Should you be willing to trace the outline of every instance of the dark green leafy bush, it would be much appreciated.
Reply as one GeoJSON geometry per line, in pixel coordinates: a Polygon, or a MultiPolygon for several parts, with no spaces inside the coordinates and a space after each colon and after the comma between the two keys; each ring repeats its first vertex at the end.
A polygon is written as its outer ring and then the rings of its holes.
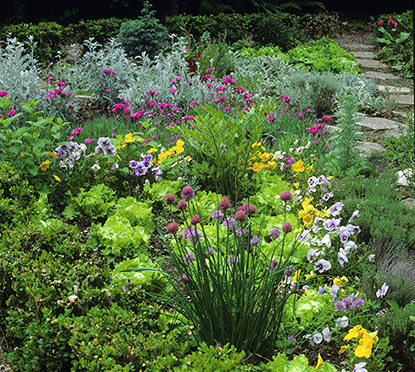
{"type": "Polygon", "coordinates": [[[152,56],[156,55],[166,44],[168,37],[168,33],[166,29],[155,16],[155,11],[151,10],[151,5],[149,2],[145,2],[140,17],[136,20],[129,21],[122,24],[118,35],[118,39],[129,56],[138,56],[145,52],[149,55],[152,56]]]}
{"type": "MultiPolygon", "coordinates": [[[[395,361],[398,360],[403,361],[404,367],[410,368],[408,370],[415,365],[415,303],[411,303],[403,307],[394,306],[382,315],[375,318],[375,322],[381,333],[380,335],[384,337],[388,337],[393,348],[391,355],[395,361]]],[[[406,368],[402,370],[407,370],[406,368]]]]}
{"type": "Polygon", "coordinates": [[[295,44],[294,38],[292,32],[292,30],[286,22],[282,18],[278,17],[273,17],[269,16],[262,19],[258,24],[256,28],[254,36],[255,42],[261,45],[275,45],[281,48],[284,52],[292,48],[295,44]]]}

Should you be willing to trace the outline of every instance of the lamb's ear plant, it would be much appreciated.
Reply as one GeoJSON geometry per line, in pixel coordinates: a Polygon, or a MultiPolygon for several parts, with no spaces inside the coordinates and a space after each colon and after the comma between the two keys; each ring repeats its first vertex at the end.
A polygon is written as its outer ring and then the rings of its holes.
{"type": "MultiPolygon", "coordinates": [[[[211,233],[212,229],[197,215],[198,206],[194,199],[195,194],[191,186],[185,186],[181,192],[183,199],[178,204],[185,226],[179,227],[176,222],[169,222],[166,230],[172,238],[168,249],[174,271],[160,270],[175,289],[175,296],[166,296],[165,301],[184,317],[187,323],[193,326],[196,340],[212,345],[224,345],[228,343],[250,355],[257,353],[265,357],[270,357],[275,351],[278,339],[282,337],[282,318],[286,301],[298,286],[299,273],[291,265],[293,254],[300,243],[296,240],[288,247],[286,236],[292,233],[292,226],[288,222],[270,231],[270,236],[273,241],[273,249],[266,256],[262,251],[263,237],[254,236],[255,226],[250,223],[250,217],[258,212],[253,205],[246,203],[240,207],[234,216],[230,202],[226,197],[219,201],[218,208],[211,216],[215,219],[216,233],[211,233]]],[[[281,198],[285,197],[288,204],[292,197],[288,191],[283,191],[281,198]]],[[[165,233],[159,228],[161,239],[165,241],[165,233]]],[[[144,268],[131,270],[148,271],[144,268]]],[[[287,213],[284,209],[284,220],[287,213]]]]}
{"type": "Polygon", "coordinates": [[[358,147],[362,135],[357,134],[359,127],[356,123],[365,116],[357,111],[357,101],[355,97],[351,95],[346,95],[340,103],[341,109],[337,112],[339,127],[338,135],[334,139],[334,148],[329,157],[328,167],[335,175],[356,174],[365,166],[365,159],[361,157],[358,147]]]}

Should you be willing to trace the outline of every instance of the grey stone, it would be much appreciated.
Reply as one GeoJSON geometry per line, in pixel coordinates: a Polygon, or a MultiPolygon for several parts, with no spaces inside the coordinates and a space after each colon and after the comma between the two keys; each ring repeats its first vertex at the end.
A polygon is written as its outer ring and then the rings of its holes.
{"type": "Polygon", "coordinates": [[[390,80],[396,80],[399,78],[398,77],[389,73],[378,72],[374,71],[368,71],[363,74],[366,78],[372,79],[378,81],[384,82],[390,80]]]}
{"type": "Polygon", "coordinates": [[[411,208],[415,208],[415,199],[411,198],[406,198],[408,199],[403,200],[403,203],[409,207],[411,208]]]}
{"type": "Polygon", "coordinates": [[[375,58],[375,53],[374,53],[370,51],[358,51],[353,53],[355,57],[356,58],[373,59],[375,58]]]}
{"type": "Polygon", "coordinates": [[[399,128],[399,124],[397,122],[387,119],[379,117],[365,117],[357,122],[358,125],[374,130],[396,129],[399,128]]]}
{"type": "Polygon", "coordinates": [[[384,135],[386,137],[392,137],[399,138],[403,136],[407,136],[407,131],[408,127],[406,125],[402,125],[400,128],[396,129],[391,129],[385,132],[384,135]]]}
{"type": "Polygon", "coordinates": [[[376,143],[368,142],[363,142],[356,148],[364,154],[361,155],[365,156],[366,154],[366,156],[373,152],[378,151],[383,152],[387,150],[381,145],[376,143]]]}
{"type": "Polygon", "coordinates": [[[342,47],[345,49],[349,49],[353,51],[354,54],[354,51],[374,51],[374,46],[365,44],[353,43],[349,44],[344,44],[342,47]]]}
{"type": "Polygon", "coordinates": [[[377,85],[377,89],[382,92],[397,93],[410,93],[411,91],[409,88],[405,87],[397,87],[391,86],[377,85]]]}
{"type": "Polygon", "coordinates": [[[73,97],[83,102],[88,102],[91,98],[91,96],[87,95],[76,95],[73,97]]]}
{"type": "Polygon", "coordinates": [[[409,186],[409,180],[412,176],[413,172],[412,169],[408,168],[402,171],[398,171],[397,174],[398,178],[397,182],[397,186],[402,186],[404,187],[409,186]]]}
{"type": "Polygon", "coordinates": [[[389,67],[383,63],[379,62],[378,60],[368,59],[356,59],[357,62],[359,66],[360,67],[368,69],[378,69],[385,70],[389,67]]]}
{"type": "Polygon", "coordinates": [[[398,96],[393,96],[393,99],[399,106],[404,107],[413,107],[414,105],[414,96],[412,95],[396,95],[398,96]]]}

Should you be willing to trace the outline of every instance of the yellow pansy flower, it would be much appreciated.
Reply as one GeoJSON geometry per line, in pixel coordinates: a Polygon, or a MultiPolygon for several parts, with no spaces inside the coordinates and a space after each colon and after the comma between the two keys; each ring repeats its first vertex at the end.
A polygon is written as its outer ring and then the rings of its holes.
{"type": "Polygon", "coordinates": [[[126,143],[135,142],[135,138],[134,138],[132,133],[128,133],[125,137],[125,141],[126,143]]]}
{"type": "Polygon", "coordinates": [[[342,278],[336,277],[337,278],[333,279],[333,283],[338,286],[342,286],[348,283],[349,282],[347,278],[344,275],[342,278]]]}
{"type": "Polygon", "coordinates": [[[345,345],[341,346],[341,347],[339,351],[339,353],[343,353],[350,347],[349,343],[348,345],[345,345]]]}
{"type": "Polygon", "coordinates": [[[296,172],[304,172],[305,169],[304,164],[302,160],[300,160],[298,161],[292,165],[292,169],[296,172]]]}
{"type": "Polygon", "coordinates": [[[296,282],[297,281],[298,281],[301,271],[301,269],[300,269],[296,271],[292,279],[292,283],[296,282]]]}
{"type": "Polygon", "coordinates": [[[309,274],[305,274],[305,279],[308,280],[313,277],[315,276],[314,270],[313,272],[312,270],[309,274]]]}
{"type": "Polygon", "coordinates": [[[181,147],[185,146],[184,145],[184,141],[180,139],[178,141],[177,139],[176,146],[181,147]]]}
{"type": "Polygon", "coordinates": [[[53,175],[56,181],[61,182],[61,180],[57,175],[53,175]]]}
{"type": "Polygon", "coordinates": [[[300,188],[299,187],[299,183],[295,183],[293,184],[296,189],[300,188]]]}
{"type": "Polygon", "coordinates": [[[148,152],[149,153],[157,152],[158,150],[157,149],[153,147],[154,148],[149,149],[148,152]]]}
{"type": "Polygon", "coordinates": [[[58,157],[55,153],[51,152],[50,152],[46,155],[49,157],[51,157],[56,160],[58,157]]]}
{"type": "Polygon", "coordinates": [[[45,171],[49,168],[50,164],[50,161],[49,160],[45,160],[39,167],[40,168],[44,171],[45,171]]]}
{"type": "Polygon", "coordinates": [[[322,368],[321,367],[323,363],[323,360],[319,352],[318,357],[318,359],[317,364],[315,368],[316,369],[322,368]]]}
{"type": "Polygon", "coordinates": [[[255,172],[260,171],[264,166],[264,164],[262,163],[257,162],[255,163],[254,164],[252,168],[255,172]]]}

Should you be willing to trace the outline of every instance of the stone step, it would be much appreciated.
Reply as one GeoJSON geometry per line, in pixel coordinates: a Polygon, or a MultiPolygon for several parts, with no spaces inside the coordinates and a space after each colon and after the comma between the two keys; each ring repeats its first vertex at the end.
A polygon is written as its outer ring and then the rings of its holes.
{"type": "Polygon", "coordinates": [[[406,125],[402,125],[398,128],[393,128],[388,130],[383,134],[385,138],[386,137],[392,137],[399,138],[403,136],[405,136],[406,138],[408,131],[408,126],[406,125]]]}
{"type": "Polygon", "coordinates": [[[357,63],[358,63],[359,67],[368,69],[372,69],[385,70],[389,67],[386,64],[382,63],[377,60],[371,59],[356,59],[357,63]]]}
{"type": "MultiPolygon", "coordinates": [[[[414,110],[403,111],[399,110],[395,110],[391,112],[393,113],[392,114],[404,121],[406,122],[408,119],[408,114],[411,115],[412,113],[412,120],[414,120],[415,119],[415,115],[413,111],[414,110]]],[[[410,116],[409,117],[410,119],[410,116]]]]}
{"type": "Polygon", "coordinates": [[[365,117],[357,122],[357,124],[363,127],[368,128],[372,130],[381,130],[398,129],[400,124],[396,122],[391,120],[379,117],[365,117]]]}
{"type": "Polygon", "coordinates": [[[389,73],[380,72],[372,71],[368,71],[362,74],[369,79],[375,80],[375,81],[384,83],[386,81],[391,81],[396,80],[399,78],[398,77],[389,73]]]}
{"type": "Polygon", "coordinates": [[[398,178],[397,182],[397,186],[402,186],[404,187],[409,186],[409,181],[413,174],[413,173],[412,169],[409,168],[402,171],[398,171],[397,174],[398,178]]]}
{"type": "Polygon", "coordinates": [[[411,92],[410,88],[404,87],[398,87],[381,85],[377,85],[377,89],[381,92],[396,93],[403,93],[401,94],[409,93],[411,92]]]}
{"type": "Polygon", "coordinates": [[[341,47],[354,53],[356,52],[363,51],[375,51],[375,49],[373,45],[362,44],[358,43],[353,43],[349,44],[345,44],[341,45],[341,47]]]}
{"type": "Polygon", "coordinates": [[[406,198],[408,199],[403,200],[403,203],[409,207],[411,208],[415,208],[415,199],[411,198],[406,198]]]}
{"type": "Polygon", "coordinates": [[[371,153],[377,151],[383,152],[387,150],[381,145],[381,144],[369,142],[363,142],[356,148],[360,151],[361,151],[363,156],[367,156],[371,153]]]}
{"type": "Polygon", "coordinates": [[[356,59],[358,58],[367,59],[374,59],[376,56],[376,54],[370,51],[358,51],[353,53],[356,59]]]}
{"type": "Polygon", "coordinates": [[[414,96],[412,95],[398,95],[391,97],[400,107],[414,107],[414,96]]]}

